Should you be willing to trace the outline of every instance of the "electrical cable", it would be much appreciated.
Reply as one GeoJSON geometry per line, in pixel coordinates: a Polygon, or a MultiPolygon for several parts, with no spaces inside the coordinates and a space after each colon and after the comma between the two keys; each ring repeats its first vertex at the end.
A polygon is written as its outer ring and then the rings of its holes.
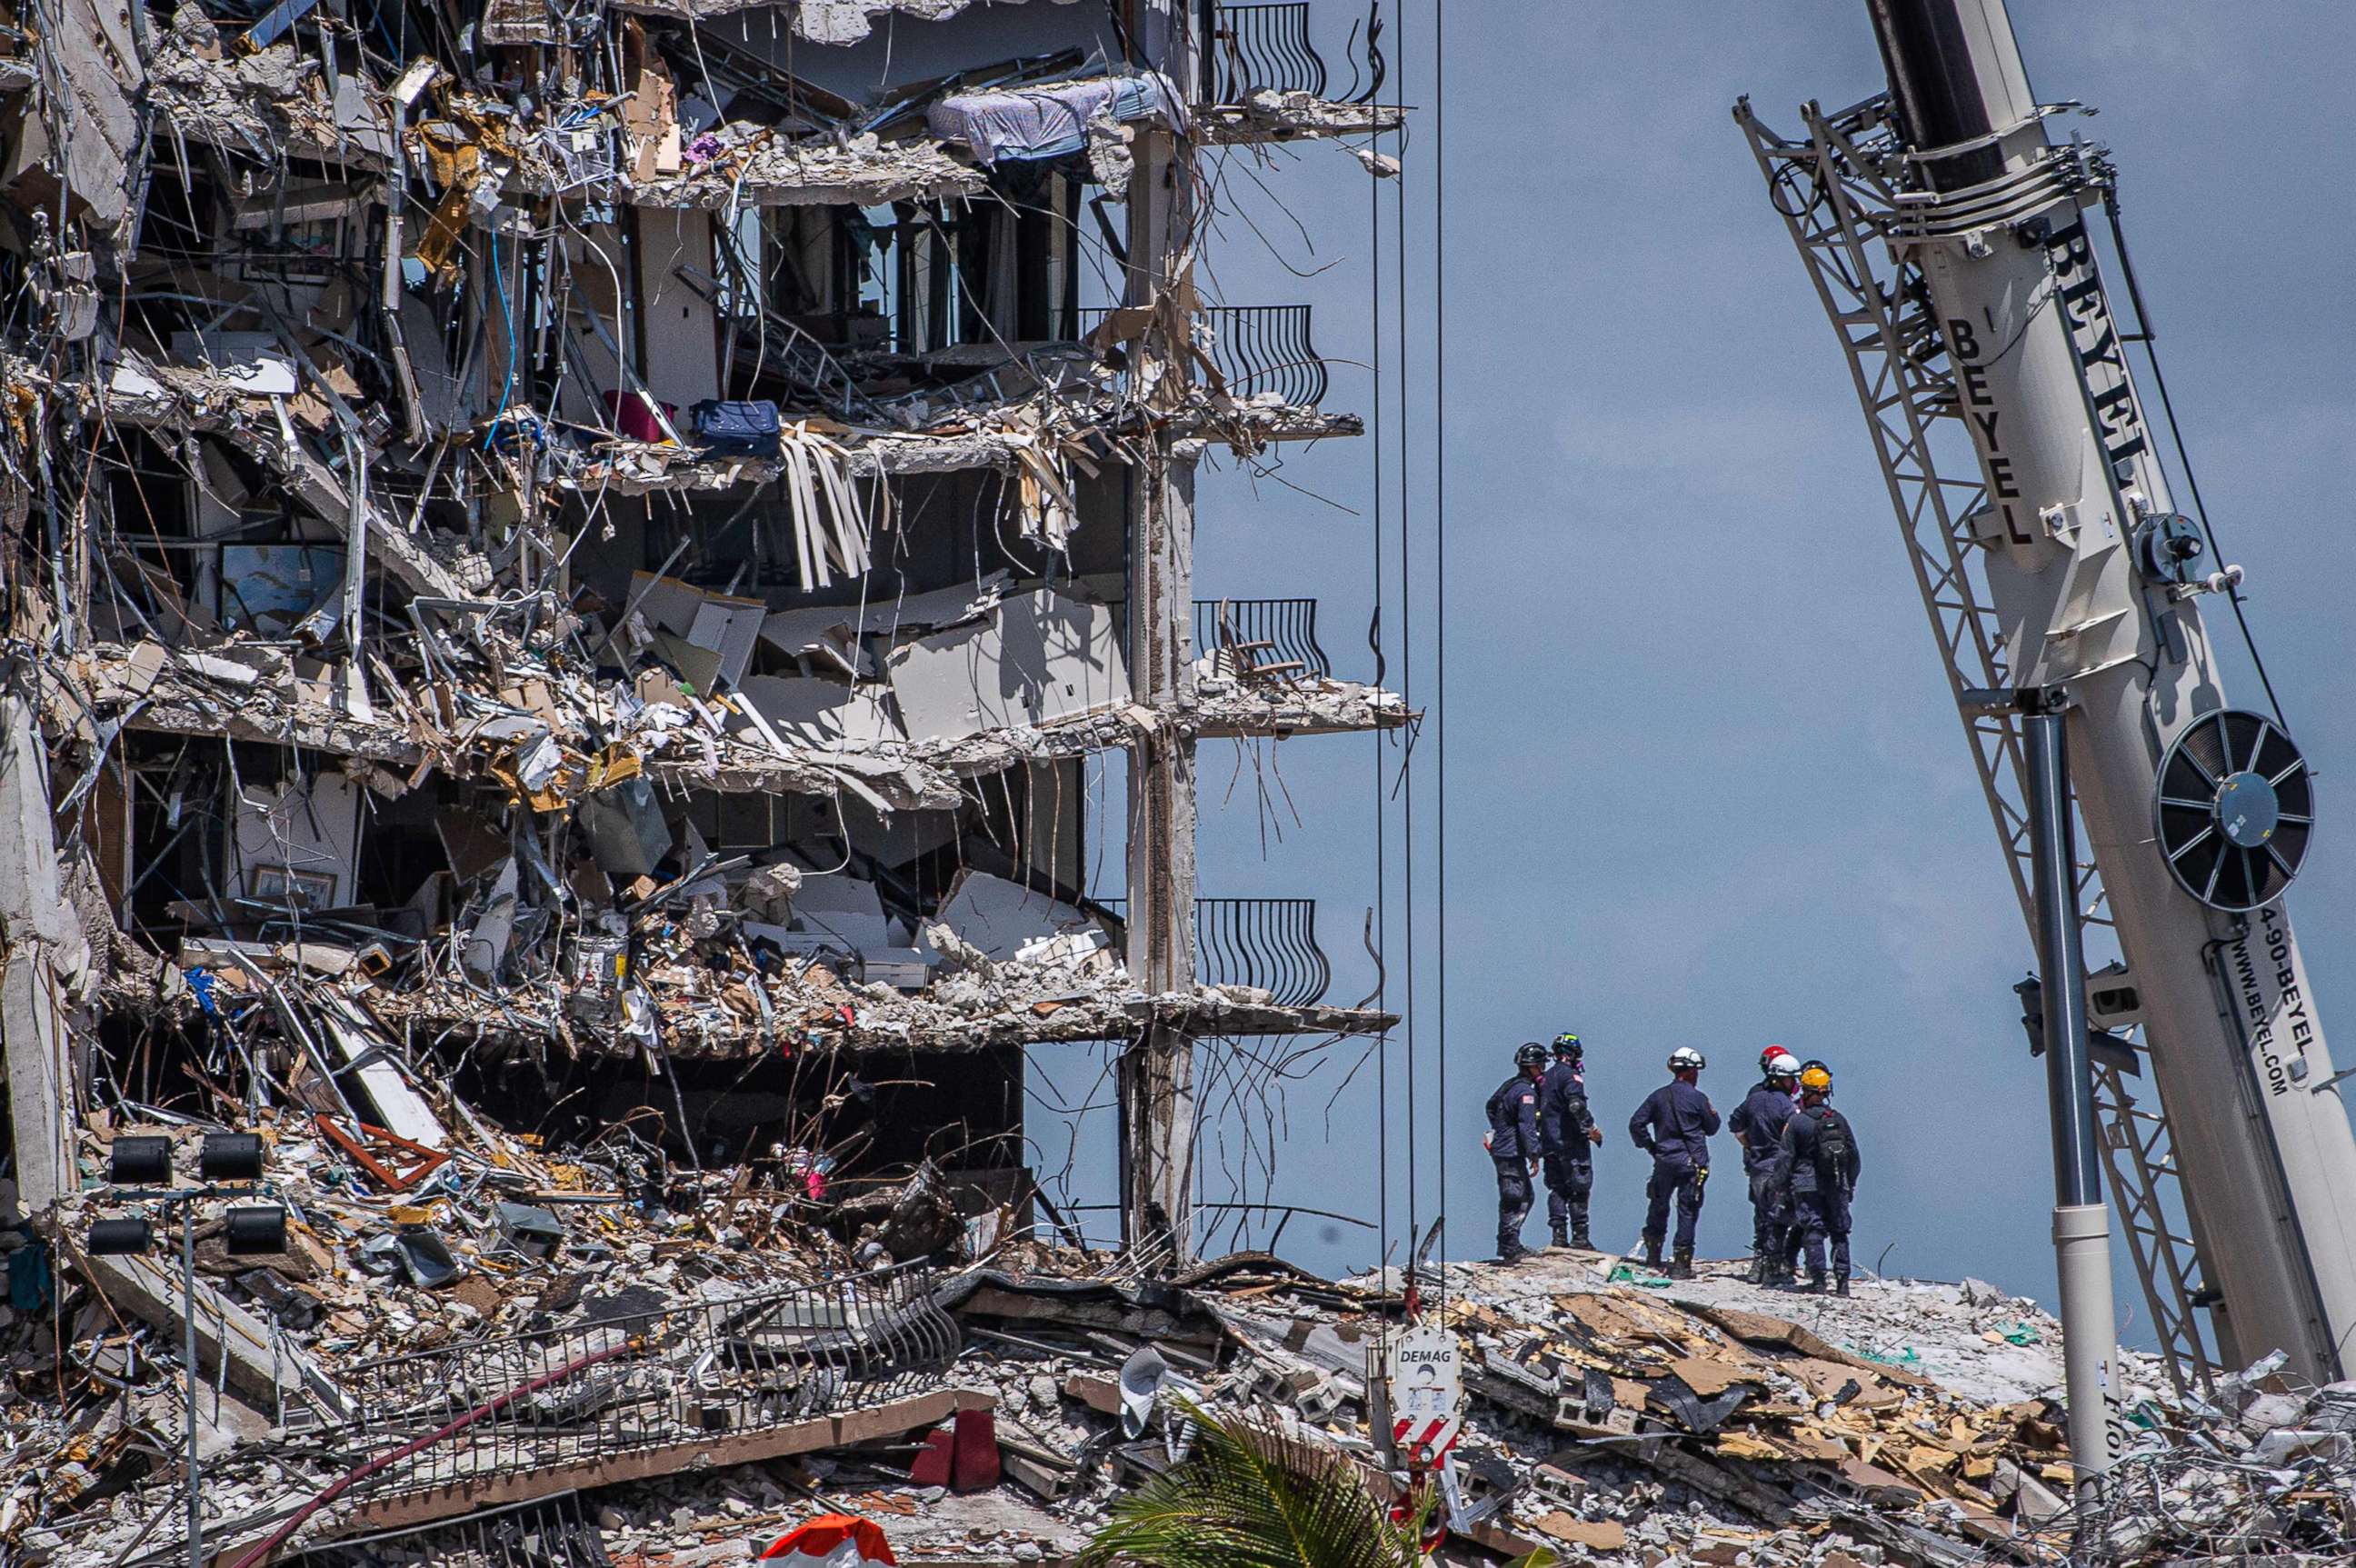
{"type": "MultiPolygon", "coordinates": [[[[514,321],[508,296],[508,288],[499,255],[498,237],[495,232],[491,237],[489,261],[494,287],[509,344],[508,365],[499,404],[490,422],[483,441],[483,450],[488,450],[494,442],[511,397],[519,351],[514,321]]],[[[520,267],[520,244],[519,241],[519,271],[520,267]]]]}
{"type": "MultiPolygon", "coordinates": [[[[2208,513],[2172,403],[2157,349],[2157,334],[2144,302],[2121,221],[2115,188],[2105,192],[2104,209],[2138,328],[2147,363],[2150,369],[2195,516],[2221,571],[2226,564],[2208,513]]],[[[2232,585],[2225,590],[2228,602],[2277,723],[2287,732],[2287,723],[2245,616],[2239,585],[2232,585]]]]}

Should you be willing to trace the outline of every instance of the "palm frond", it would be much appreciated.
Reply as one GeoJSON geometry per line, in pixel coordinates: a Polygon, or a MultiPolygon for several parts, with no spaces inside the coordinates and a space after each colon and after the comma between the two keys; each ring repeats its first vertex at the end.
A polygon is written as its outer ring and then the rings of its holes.
{"type": "Polygon", "coordinates": [[[1115,1505],[1109,1521],[1076,1559],[1079,1568],[1411,1568],[1416,1560],[1411,1533],[1394,1526],[1349,1457],[1300,1431],[1250,1417],[1223,1419],[1189,1405],[1181,1409],[1198,1427],[1194,1454],[1115,1505]]]}

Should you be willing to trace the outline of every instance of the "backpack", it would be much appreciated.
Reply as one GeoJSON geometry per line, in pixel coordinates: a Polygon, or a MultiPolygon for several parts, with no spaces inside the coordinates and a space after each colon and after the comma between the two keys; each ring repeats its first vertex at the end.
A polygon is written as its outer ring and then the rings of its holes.
{"type": "Polygon", "coordinates": [[[1819,1175],[1836,1184],[1846,1180],[1848,1163],[1854,1152],[1853,1131],[1843,1116],[1827,1107],[1816,1117],[1815,1160],[1819,1175]]]}

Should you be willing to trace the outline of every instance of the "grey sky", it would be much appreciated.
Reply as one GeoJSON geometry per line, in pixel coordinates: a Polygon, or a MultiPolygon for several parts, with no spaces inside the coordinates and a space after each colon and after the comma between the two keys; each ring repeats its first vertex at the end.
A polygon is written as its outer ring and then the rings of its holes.
{"type": "MultiPolygon", "coordinates": [[[[1462,0],[1449,9],[1446,112],[1449,838],[1448,1113],[1427,1102],[1417,1129],[1427,1219],[1445,1142],[1451,1255],[1485,1253],[1494,1208],[1478,1111],[1520,1040],[1574,1027],[1590,1042],[1590,1095],[1612,1140],[1599,1159],[1598,1240],[1633,1245],[1644,1164],[1620,1129],[1676,1044],[1710,1054],[1704,1087],[1730,1110],[1765,1041],[1833,1060],[1868,1163],[1856,1216],[1860,1261],[1942,1278],[1974,1273],[2050,1297],[2050,1172],[2040,1068],[2026,1055],[2009,988],[2032,960],[1836,343],[1727,110],[1742,91],[1787,133],[1802,99],[1849,103],[1881,85],[1861,0],[1751,6],[1462,0]]],[[[2346,131],[2344,63],[2356,56],[2356,13],[2341,5],[2017,0],[2014,16],[2040,96],[2095,104],[2100,117],[2057,122],[2108,144],[2169,377],[2226,556],[2246,566],[2252,619],[2293,727],[2321,775],[2326,817],[2292,904],[2329,1025],[2356,992],[2356,832],[2340,825],[2334,780],[2356,769],[2343,517],[2355,474],[2347,257],[2356,251],[2356,144],[2346,131]]],[[[1347,737],[1284,743],[1272,756],[1299,821],[1258,802],[1269,771],[1222,743],[1202,748],[1204,892],[1316,896],[1338,1002],[1373,988],[1358,927],[1374,897],[1374,741],[1347,737]]],[[[1368,675],[1373,445],[1360,441],[1279,453],[1285,487],[1228,465],[1201,486],[1197,593],[1315,596],[1337,673],[1368,675]]],[[[1226,219],[1209,266],[1226,303],[1312,302],[1318,348],[1338,362],[1371,359],[1368,178],[1344,150],[1310,144],[1250,178],[1231,155],[1226,219]]],[[[1385,474],[1395,487],[1402,429],[1411,444],[1417,703],[1433,706],[1432,19],[1427,0],[1391,36],[1418,113],[1408,153],[1408,404],[1398,404],[1397,342],[1386,341],[1385,474]]],[[[1325,1112],[1353,1047],[1290,1092],[1277,1197],[1373,1216],[1376,1111],[1371,1063],[1325,1112]]],[[[1436,736],[1417,757],[1419,1087],[1438,1079],[1436,736]]],[[[1749,1238],[1740,1181],[1722,1180],[1703,1216],[1703,1252],[1734,1256],[1749,1238]]],[[[1371,1259],[1365,1233],[1296,1224],[1285,1249],[1328,1270],[1371,1259]]],[[[1405,1202],[1404,1035],[1392,1047],[1393,1229],[1405,1202]]],[[[1350,5],[1324,4],[1315,25],[1338,85],[1350,5]]],[[[1373,409],[1369,374],[1338,363],[1328,408],[1373,409]]],[[[1384,504],[1391,623],[1399,617],[1396,488],[1384,504]]],[[[1392,1004],[1403,1000],[1408,943],[1395,914],[1389,946],[1392,1004]]],[[[1404,868],[1396,804],[1387,866],[1395,902],[1404,868]]],[[[2130,1339],[2147,1326],[2123,1275],[2130,1339]]]]}

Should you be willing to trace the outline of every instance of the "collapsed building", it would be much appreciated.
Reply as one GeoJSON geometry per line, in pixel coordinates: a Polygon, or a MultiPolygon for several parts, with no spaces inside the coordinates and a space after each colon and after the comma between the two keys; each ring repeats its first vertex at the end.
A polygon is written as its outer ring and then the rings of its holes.
{"type": "MultiPolygon", "coordinates": [[[[1875,1280],[1802,1312],[1715,1269],[1681,1286],[1604,1258],[1317,1280],[1264,1252],[1195,1261],[1194,1070],[1248,1039],[1379,1035],[1381,1011],[1333,1004],[1305,903],[1196,896],[1194,747],[1413,727],[1403,700],[1333,674],[1304,600],[1196,596],[1194,478],[1205,456],[1359,433],[1332,410],[1304,306],[1206,300],[1198,266],[1219,158],[1333,139],[1384,175],[1378,7],[1350,32],[1365,70],[1331,86],[1302,6],[1131,0],[619,0],[607,4],[40,0],[0,38],[0,269],[8,295],[0,704],[0,1016],[8,1077],[0,1207],[0,1562],[680,1568],[734,1561],[820,1509],[880,1519],[907,1562],[1031,1563],[1071,1554],[1124,1490],[1185,1460],[1189,1406],[1280,1422],[1396,1486],[1368,1348],[1418,1313],[1458,1334],[1470,1402],[1446,1487],[1444,1562],[1521,1556],[1847,1567],[2053,1561],[2071,1550],[2053,1321],[1993,1290],[1875,1280]],[[1119,1251],[1096,1251],[1034,1169],[1023,1119],[1026,1052],[1081,1041],[1118,1053],[1119,1251]],[[224,1143],[262,1176],[216,1181],[224,1143]]],[[[2304,1390],[2268,1364],[2191,1395],[2128,1356],[2129,1476],[2073,1544],[2083,1561],[2346,1560],[2355,1420],[2347,1387],[2304,1390]]]]}
{"type": "MultiPolygon", "coordinates": [[[[433,1349],[444,1386],[475,1386],[573,1295],[487,1288],[552,1255],[633,1274],[632,1313],[695,1313],[710,1281],[844,1335],[851,1360],[938,1367],[940,1321],[878,1351],[869,1318],[931,1313],[905,1265],[991,1251],[1036,1223],[1083,1241],[1031,1169],[1023,1115],[1026,1048],[1100,1041],[1119,1054],[1120,1234],[1132,1258],[1183,1262],[1193,1251],[1193,1061],[1226,1040],[1376,1034],[1380,1012],[1332,1004],[1306,903],[1195,897],[1194,748],[1408,727],[1399,698],[1331,672],[1308,600],[1195,596],[1192,507],[1198,464],[1361,431],[1330,410],[1305,306],[1206,300],[1199,268],[1215,156],[1398,128],[1400,111],[1327,90],[1301,6],[1049,0],[629,0],[623,4],[41,0],[0,39],[0,268],[6,284],[5,693],[1,693],[9,1391],[66,1423],[19,1468],[0,1535],[102,1523],[110,1497],[189,1487],[155,1434],[178,1418],[125,1402],[186,1337],[215,1393],[203,1444],[327,1432],[389,1407],[371,1357],[433,1349]],[[290,1230],[258,1266],[227,1250],[232,1197],[184,1197],[206,1135],[259,1133],[290,1230]],[[187,1219],[202,1266],[92,1246],[91,1227],[135,1210],[187,1219]],[[171,1152],[152,1191],[109,1182],[111,1151],[157,1135],[171,1152]],[[810,1288],[884,1267],[856,1302],[810,1288]],[[672,1278],[686,1244],[722,1254],[672,1278]]],[[[824,1415],[867,1384],[848,1367],[754,1424],[824,1415]]]]}

